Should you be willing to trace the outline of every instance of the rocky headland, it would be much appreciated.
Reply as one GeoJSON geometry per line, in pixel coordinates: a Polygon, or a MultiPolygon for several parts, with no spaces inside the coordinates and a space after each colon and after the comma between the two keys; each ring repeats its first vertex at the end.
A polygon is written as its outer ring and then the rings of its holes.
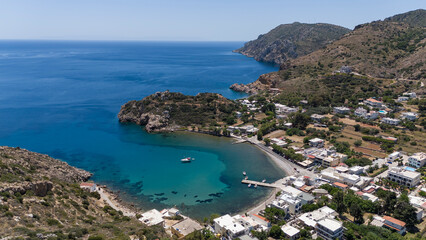
{"type": "Polygon", "coordinates": [[[167,132],[176,130],[195,125],[202,126],[214,125],[218,122],[226,120],[233,112],[236,108],[237,104],[219,94],[211,93],[200,93],[195,96],[188,96],[181,93],[177,93],[167,91],[156,93],[146,97],[139,101],[133,100],[123,105],[118,115],[119,121],[123,123],[134,123],[145,127],[147,132],[167,132]]]}

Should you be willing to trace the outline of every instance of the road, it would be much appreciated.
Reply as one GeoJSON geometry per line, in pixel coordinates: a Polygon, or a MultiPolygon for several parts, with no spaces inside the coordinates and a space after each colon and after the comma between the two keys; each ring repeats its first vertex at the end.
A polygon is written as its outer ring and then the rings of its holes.
{"type": "Polygon", "coordinates": [[[274,151],[267,147],[261,142],[256,139],[256,137],[251,137],[253,138],[248,138],[247,141],[256,146],[260,149],[264,151],[287,175],[288,176],[296,176],[300,175],[304,176],[308,176],[312,178],[316,178],[317,176],[312,172],[307,170],[296,164],[274,152],[274,151]]]}
{"type": "Polygon", "coordinates": [[[116,211],[122,211],[124,216],[134,217],[136,214],[122,206],[118,206],[120,205],[115,203],[109,198],[111,197],[110,194],[105,191],[104,190],[103,188],[99,188],[98,192],[100,195],[102,200],[103,200],[116,211]]]}

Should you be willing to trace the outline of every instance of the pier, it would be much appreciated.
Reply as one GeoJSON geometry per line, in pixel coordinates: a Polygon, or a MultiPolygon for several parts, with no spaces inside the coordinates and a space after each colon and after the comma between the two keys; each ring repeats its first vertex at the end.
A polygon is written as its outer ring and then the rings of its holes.
{"type": "Polygon", "coordinates": [[[244,184],[250,184],[254,186],[256,185],[259,186],[274,188],[278,187],[276,185],[276,184],[267,183],[250,180],[243,179],[241,182],[244,184]]]}

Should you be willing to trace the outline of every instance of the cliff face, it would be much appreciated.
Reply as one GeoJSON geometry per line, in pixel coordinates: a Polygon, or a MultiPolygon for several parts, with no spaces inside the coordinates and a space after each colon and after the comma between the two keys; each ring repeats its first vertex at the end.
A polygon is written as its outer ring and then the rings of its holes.
{"type": "Polygon", "coordinates": [[[336,40],[351,30],[336,25],[317,23],[319,24],[307,24],[295,22],[291,24],[283,24],[275,28],[266,34],[261,35],[255,40],[246,43],[242,48],[236,50],[234,51],[253,58],[259,61],[281,64],[287,60],[296,58],[310,53],[323,47],[331,42],[336,40]]]}
{"type": "Polygon", "coordinates": [[[119,121],[125,123],[130,122],[145,126],[146,131],[153,132],[172,131],[179,128],[194,125],[208,125],[214,122],[219,122],[229,117],[236,108],[236,104],[232,101],[225,98],[219,94],[209,93],[201,93],[195,96],[187,96],[180,93],[174,93],[166,91],[164,92],[158,92],[139,101],[131,101],[123,105],[118,115],[119,121]]]}
{"type": "Polygon", "coordinates": [[[285,61],[277,72],[262,75],[258,80],[245,86],[238,85],[238,88],[246,92],[254,92],[272,87],[279,88],[285,92],[310,92],[315,93],[333,91],[328,86],[323,84],[322,78],[339,70],[343,66],[348,66],[356,74],[368,77],[366,84],[376,84],[376,81],[390,80],[395,81],[399,79],[424,81],[426,77],[426,28],[425,24],[426,10],[417,10],[394,16],[382,21],[377,21],[357,26],[353,31],[326,46],[307,55],[285,61]]]}

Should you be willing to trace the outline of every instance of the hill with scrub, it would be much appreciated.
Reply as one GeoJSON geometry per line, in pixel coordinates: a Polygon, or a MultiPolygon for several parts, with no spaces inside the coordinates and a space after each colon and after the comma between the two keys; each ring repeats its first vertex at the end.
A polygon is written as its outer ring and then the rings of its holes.
{"type": "Polygon", "coordinates": [[[242,48],[236,50],[234,51],[253,58],[258,61],[267,62],[278,64],[282,64],[287,60],[296,58],[313,52],[338,39],[351,30],[343,27],[330,24],[319,23],[315,24],[311,24],[295,22],[291,24],[283,24],[278,26],[269,32],[261,35],[255,40],[246,43],[242,48]]]}
{"type": "Polygon", "coordinates": [[[348,91],[344,95],[356,94],[361,91],[383,91],[390,90],[396,92],[404,91],[408,86],[419,86],[421,81],[426,80],[426,28],[425,24],[426,10],[417,10],[382,20],[356,26],[353,31],[346,34],[339,39],[316,51],[304,56],[289,60],[281,64],[279,71],[261,75],[258,80],[247,85],[233,85],[232,89],[255,93],[264,91],[270,88],[280,88],[285,94],[292,93],[298,93],[319,99],[334,98],[336,87],[345,87],[348,91]],[[351,75],[352,80],[347,83],[348,77],[343,75],[351,75]]]}
{"type": "Polygon", "coordinates": [[[98,192],[91,193],[80,188],[79,183],[88,180],[92,174],[86,171],[70,166],[64,162],[57,160],[45,155],[32,152],[18,148],[0,147],[0,237],[9,237],[6,239],[128,239],[132,236],[142,239],[152,239],[164,237],[165,233],[162,228],[147,227],[135,218],[123,216],[121,212],[115,210],[101,200],[98,192]]]}
{"type": "Polygon", "coordinates": [[[218,122],[225,121],[232,116],[233,111],[237,109],[237,103],[224,97],[219,94],[211,93],[200,93],[195,96],[190,96],[180,93],[166,92],[157,92],[138,101],[134,100],[123,105],[118,115],[119,121],[124,123],[129,122],[144,126],[148,132],[172,131],[194,125],[205,126],[212,126],[217,124],[218,122]]]}

